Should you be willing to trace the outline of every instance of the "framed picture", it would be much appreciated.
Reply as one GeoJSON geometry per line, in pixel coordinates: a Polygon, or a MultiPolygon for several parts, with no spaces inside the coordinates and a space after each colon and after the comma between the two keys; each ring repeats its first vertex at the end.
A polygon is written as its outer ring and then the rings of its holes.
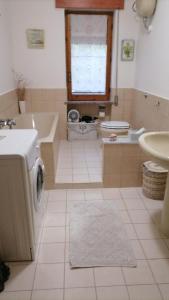
{"type": "Polygon", "coordinates": [[[121,60],[124,61],[133,61],[134,59],[135,43],[135,41],[131,39],[124,39],[126,40],[122,40],[121,47],[121,60]]]}
{"type": "Polygon", "coordinates": [[[28,29],[26,30],[27,42],[27,46],[28,48],[37,49],[43,49],[44,47],[45,42],[44,35],[44,30],[40,29],[28,29]]]}

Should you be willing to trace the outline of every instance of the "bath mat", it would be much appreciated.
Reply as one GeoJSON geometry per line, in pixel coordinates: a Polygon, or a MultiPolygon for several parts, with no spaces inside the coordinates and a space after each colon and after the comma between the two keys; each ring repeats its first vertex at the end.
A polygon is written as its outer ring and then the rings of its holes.
{"type": "Polygon", "coordinates": [[[73,206],[70,215],[70,249],[69,256],[71,268],[90,267],[107,266],[132,267],[136,267],[136,259],[129,239],[126,232],[125,227],[117,211],[114,210],[113,205],[113,201],[103,201],[80,201],[73,206]]]}

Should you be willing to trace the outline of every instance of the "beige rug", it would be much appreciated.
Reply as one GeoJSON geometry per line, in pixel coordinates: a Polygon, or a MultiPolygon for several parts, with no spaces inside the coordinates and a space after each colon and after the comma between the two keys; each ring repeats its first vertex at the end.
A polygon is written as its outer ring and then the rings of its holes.
{"type": "Polygon", "coordinates": [[[69,255],[71,268],[90,267],[104,266],[135,267],[136,265],[136,261],[131,244],[126,232],[125,227],[117,211],[113,210],[113,201],[79,201],[79,203],[75,204],[72,208],[70,216],[70,251],[69,255]]]}

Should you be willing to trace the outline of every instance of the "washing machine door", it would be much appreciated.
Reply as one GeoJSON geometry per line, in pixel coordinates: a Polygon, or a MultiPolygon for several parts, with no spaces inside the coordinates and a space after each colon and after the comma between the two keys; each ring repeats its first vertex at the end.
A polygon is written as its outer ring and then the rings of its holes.
{"type": "Polygon", "coordinates": [[[33,169],[33,195],[34,207],[37,212],[40,208],[42,199],[43,198],[42,195],[44,183],[44,165],[42,160],[40,159],[42,158],[38,158],[35,163],[33,169]]]}

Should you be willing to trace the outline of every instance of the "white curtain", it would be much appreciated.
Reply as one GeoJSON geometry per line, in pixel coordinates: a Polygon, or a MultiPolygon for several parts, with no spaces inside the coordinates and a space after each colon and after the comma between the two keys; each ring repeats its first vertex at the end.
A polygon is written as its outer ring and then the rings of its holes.
{"type": "Polygon", "coordinates": [[[103,15],[71,15],[71,62],[72,84],[72,93],[88,93],[105,94],[106,84],[106,68],[107,46],[107,16],[103,15]]]}

